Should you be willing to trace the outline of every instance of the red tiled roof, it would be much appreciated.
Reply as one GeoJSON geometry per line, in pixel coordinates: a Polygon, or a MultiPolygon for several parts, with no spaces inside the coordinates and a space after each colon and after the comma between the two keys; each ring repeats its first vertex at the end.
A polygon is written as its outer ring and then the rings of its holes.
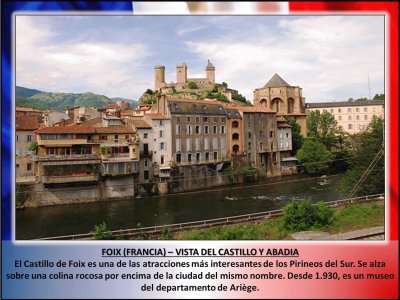
{"type": "Polygon", "coordinates": [[[95,133],[95,130],[93,126],[89,125],[77,125],[73,124],[75,125],[61,126],[47,127],[34,131],[38,134],[49,133],[95,133]]]}
{"type": "Polygon", "coordinates": [[[284,123],[280,124],[278,124],[277,127],[280,128],[291,128],[292,126],[288,124],[284,123]]]}
{"type": "Polygon", "coordinates": [[[32,112],[38,112],[43,113],[43,111],[31,108],[25,107],[21,107],[17,106],[16,109],[16,111],[32,112]]]}
{"type": "Polygon", "coordinates": [[[132,128],[125,126],[111,126],[107,127],[96,127],[95,130],[96,133],[134,133],[134,131],[132,128]]]}
{"type": "Polygon", "coordinates": [[[148,123],[143,120],[133,120],[130,122],[134,127],[139,128],[143,128],[143,129],[147,128],[151,128],[153,127],[148,124],[148,123]]]}
{"type": "Polygon", "coordinates": [[[254,107],[246,106],[237,106],[236,109],[242,112],[251,112],[268,113],[276,113],[276,112],[268,108],[264,107],[260,107],[252,106],[254,107]]]}
{"type": "Polygon", "coordinates": [[[152,113],[147,114],[145,115],[152,119],[157,120],[165,120],[169,119],[168,117],[162,114],[152,113]]]}
{"type": "Polygon", "coordinates": [[[107,105],[101,108],[105,109],[113,109],[118,108],[118,104],[114,103],[112,103],[107,105]]]}
{"type": "Polygon", "coordinates": [[[37,116],[17,116],[16,119],[16,127],[15,125],[16,130],[35,130],[39,128],[39,124],[37,116]]]}

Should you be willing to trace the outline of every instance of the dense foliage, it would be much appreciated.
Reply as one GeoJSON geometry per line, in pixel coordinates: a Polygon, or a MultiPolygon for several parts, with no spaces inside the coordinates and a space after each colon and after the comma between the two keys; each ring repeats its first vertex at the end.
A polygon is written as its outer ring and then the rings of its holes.
{"type": "MultiPolygon", "coordinates": [[[[377,154],[382,151],[384,131],[384,120],[375,116],[365,131],[356,136],[354,145],[353,156],[350,162],[349,170],[347,171],[340,184],[340,190],[345,194],[349,193],[363,175],[377,154]]],[[[356,192],[354,196],[368,195],[373,194],[383,193],[385,185],[384,168],[384,158],[382,155],[377,164],[356,192]]]]}
{"type": "Polygon", "coordinates": [[[98,240],[108,240],[112,239],[112,235],[111,231],[107,228],[107,226],[105,222],[95,226],[94,230],[91,232],[93,236],[93,239],[98,240]]]}
{"type": "Polygon", "coordinates": [[[322,201],[319,202],[315,205],[309,200],[296,201],[294,200],[284,207],[283,225],[286,230],[293,231],[300,231],[314,229],[320,229],[330,224],[334,212],[331,208],[327,207],[326,203],[322,201]]]}
{"type": "Polygon", "coordinates": [[[301,149],[297,153],[296,157],[303,170],[312,175],[318,175],[325,174],[329,167],[334,155],[327,149],[323,143],[314,138],[307,138],[304,142],[301,149]]]}

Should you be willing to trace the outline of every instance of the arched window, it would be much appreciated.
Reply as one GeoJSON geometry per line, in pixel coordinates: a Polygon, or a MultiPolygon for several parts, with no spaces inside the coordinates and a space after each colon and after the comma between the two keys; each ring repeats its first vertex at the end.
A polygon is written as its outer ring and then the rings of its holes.
{"type": "Polygon", "coordinates": [[[239,145],[233,145],[232,150],[233,153],[236,154],[239,152],[239,145]]]}
{"type": "Polygon", "coordinates": [[[232,128],[238,128],[239,126],[239,122],[237,121],[233,121],[232,124],[232,128]]]}
{"type": "Polygon", "coordinates": [[[271,102],[271,109],[277,112],[278,113],[282,112],[283,108],[283,100],[280,98],[274,98],[271,102]]]}
{"type": "Polygon", "coordinates": [[[239,140],[239,133],[235,133],[233,134],[232,135],[232,140],[239,140]]]}
{"type": "Polygon", "coordinates": [[[294,111],[294,99],[292,98],[288,98],[288,113],[293,113],[294,111]]]}
{"type": "Polygon", "coordinates": [[[261,99],[259,103],[261,107],[267,107],[267,100],[265,99],[261,99]]]}

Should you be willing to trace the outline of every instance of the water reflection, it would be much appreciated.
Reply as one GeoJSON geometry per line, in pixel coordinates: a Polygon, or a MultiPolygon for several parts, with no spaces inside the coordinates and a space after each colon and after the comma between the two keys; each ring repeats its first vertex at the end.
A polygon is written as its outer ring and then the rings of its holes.
{"type": "Polygon", "coordinates": [[[223,188],[217,188],[205,191],[161,196],[145,197],[138,199],[104,202],[97,202],[80,204],[33,208],[29,208],[17,211],[16,215],[17,223],[17,239],[26,239],[73,234],[86,233],[92,231],[94,226],[105,221],[111,230],[134,228],[138,226],[150,226],[185,222],[216,218],[279,209],[293,199],[298,200],[309,198],[313,201],[330,201],[340,199],[342,195],[336,190],[340,176],[330,176],[328,184],[320,185],[321,178],[313,179],[297,176],[290,176],[279,179],[271,179],[265,184],[239,185],[223,188]]]}

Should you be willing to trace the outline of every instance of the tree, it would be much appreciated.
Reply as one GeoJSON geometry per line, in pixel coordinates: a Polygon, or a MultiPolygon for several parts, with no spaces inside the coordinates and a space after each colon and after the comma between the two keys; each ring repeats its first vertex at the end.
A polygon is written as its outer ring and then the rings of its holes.
{"type": "Polygon", "coordinates": [[[107,227],[105,222],[102,223],[98,225],[97,226],[96,224],[94,230],[91,232],[95,240],[108,240],[112,239],[112,233],[107,227]]]}
{"type": "Polygon", "coordinates": [[[196,82],[193,81],[189,81],[188,84],[188,88],[191,89],[198,89],[198,87],[196,83],[196,82]]]}
{"type": "MultiPolygon", "coordinates": [[[[365,131],[356,136],[357,140],[355,144],[350,165],[348,170],[341,180],[340,187],[341,192],[345,194],[349,194],[359,180],[363,175],[379,151],[381,151],[383,143],[384,125],[384,120],[375,116],[365,131]]],[[[358,196],[383,193],[385,189],[384,162],[384,157],[381,157],[377,164],[366,178],[354,195],[354,196],[358,196]]]]}
{"type": "Polygon", "coordinates": [[[315,138],[306,138],[301,148],[297,153],[296,157],[299,162],[304,170],[308,173],[312,175],[319,175],[324,173],[328,170],[331,161],[334,156],[330,151],[326,149],[325,145],[323,144],[315,138]]]}
{"type": "Polygon", "coordinates": [[[335,139],[337,133],[339,128],[337,122],[332,114],[326,111],[321,114],[320,111],[311,111],[307,117],[307,124],[308,136],[316,138],[320,141],[329,149],[333,146],[335,139]]]}
{"type": "Polygon", "coordinates": [[[33,152],[36,153],[36,151],[38,148],[38,144],[37,142],[33,142],[29,145],[28,150],[33,152]]]}
{"type": "Polygon", "coordinates": [[[375,95],[373,99],[374,100],[380,100],[384,101],[385,99],[385,94],[375,94],[375,95]]]}
{"type": "Polygon", "coordinates": [[[292,126],[291,133],[292,131],[292,149],[291,154],[294,155],[295,155],[302,146],[304,141],[304,137],[301,134],[301,127],[294,118],[290,117],[285,117],[286,120],[289,125],[292,126]]]}
{"type": "Polygon", "coordinates": [[[291,200],[293,201],[284,207],[283,222],[283,227],[288,230],[293,231],[300,231],[312,229],[320,229],[330,224],[332,220],[333,210],[327,206],[325,202],[320,201],[314,206],[310,200],[305,200],[299,201],[291,200]]]}

